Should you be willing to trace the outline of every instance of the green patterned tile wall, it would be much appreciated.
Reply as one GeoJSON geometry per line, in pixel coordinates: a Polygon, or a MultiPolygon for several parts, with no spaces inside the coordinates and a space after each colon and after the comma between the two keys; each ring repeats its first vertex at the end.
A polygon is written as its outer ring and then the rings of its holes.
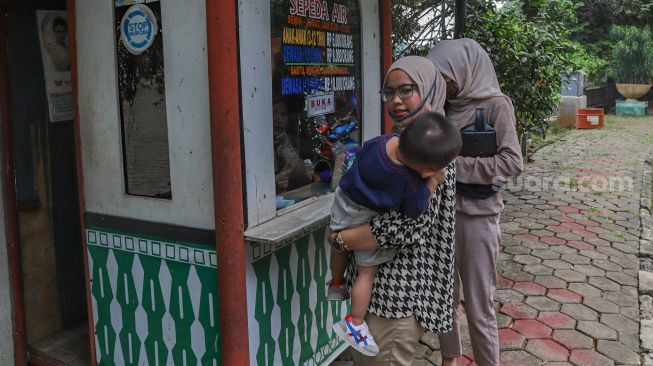
{"type": "MultiPolygon", "coordinates": [[[[220,365],[217,280],[215,250],[206,246],[187,243],[172,242],[99,228],[86,228],[94,324],[96,333],[96,355],[100,365],[220,365]]],[[[325,227],[321,227],[311,233],[284,243],[274,245],[248,243],[249,261],[247,271],[249,313],[250,365],[328,365],[346,346],[333,332],[330,326],[347,312],[349,303],[326,302],[326,282],[329,278],[329,249],[325,242],[325,227]]]]}
{"type": "Polygon", "coordinates": [[[346,345],[332,332],[332,324],[346,314],[349,306],[348,302],[339,303],[326,301],[326,282],[330,279],[329,260],[329,247],[325,242],[326,227],[322,226],[307,234],[278,244],[262,243],[248,243],[248,268],[247,272],[249,312],[250,364],[262,366],[285,365],[326,365],[345,349],[346,345]]]}
{"type": "Polygon", "coordinates": [[[98,362],[101,366],[118,365],[207,365],[216,366],[221,364],[219,329],[216,256],[214,248],[188,243],[172,242],[99,228],[88,227],[86,231],[91,282],[91,292],[96,341],[96,354],[98,362]]]}

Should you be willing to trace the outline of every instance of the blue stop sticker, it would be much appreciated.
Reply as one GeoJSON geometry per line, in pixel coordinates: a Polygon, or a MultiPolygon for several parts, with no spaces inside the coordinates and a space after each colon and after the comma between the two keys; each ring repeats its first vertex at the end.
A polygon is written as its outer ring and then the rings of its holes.
{"type": "Polygon", "coordinates": [[[143,53],[153,44],[158,28],[155,15],[150,8],[143,4],[135,4],[129,8],[123,16],[120,23],[121,39],[124,45],[130,53],[137,55],[143,53]]]}

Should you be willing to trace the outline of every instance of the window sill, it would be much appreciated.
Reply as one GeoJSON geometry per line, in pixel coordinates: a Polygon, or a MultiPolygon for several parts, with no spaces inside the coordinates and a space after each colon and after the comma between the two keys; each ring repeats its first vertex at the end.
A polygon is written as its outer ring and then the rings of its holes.
{"type": "Polygon", "coordinates": [[[318,197],[315,201],[308,204],[284,213],[268,221],[250,228],[245,231],[245,240],[251,243],[265,243],[278,245],[284,243],[290,242],[308,234],[320,227],[327,225],[330,219],[330,213],[334,195],[330,194],[318,197]]]}

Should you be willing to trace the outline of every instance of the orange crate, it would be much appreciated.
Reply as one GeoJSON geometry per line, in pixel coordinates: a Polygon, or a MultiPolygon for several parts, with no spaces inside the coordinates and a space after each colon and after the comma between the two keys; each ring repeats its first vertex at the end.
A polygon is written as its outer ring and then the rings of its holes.
{"type": "Polygon", "coordinates": [[[578,108],[576,114],[576,128],[583,129],[604,128],[604,110],[601,108],[578,108]]]}

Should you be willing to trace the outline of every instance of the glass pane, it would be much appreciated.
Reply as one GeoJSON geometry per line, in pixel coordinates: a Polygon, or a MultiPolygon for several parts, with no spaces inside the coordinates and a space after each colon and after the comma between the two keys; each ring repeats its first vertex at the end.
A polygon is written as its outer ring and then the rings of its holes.
{"type": "Polygon", "coordinates": [[[120,107],[123,144],[123,158],[126,190],[128,194],[159,198],[171,199],[169,155],[164,78],[164,60],[160,1],[143,4],[121,6],[123,1],[117,0],[115,9],[120,107]]]}
{"type": "Polygon", "coordinates": [[[271,0],[271,28],[273,99],[273,123],[277,209],[284,208],[300,201],[332,191],[337,185],[344,166],[351,162],[356,148],[360,143],[361,117],[361,69],[360,16],[358,1],[289,1],[271,0]]]}

